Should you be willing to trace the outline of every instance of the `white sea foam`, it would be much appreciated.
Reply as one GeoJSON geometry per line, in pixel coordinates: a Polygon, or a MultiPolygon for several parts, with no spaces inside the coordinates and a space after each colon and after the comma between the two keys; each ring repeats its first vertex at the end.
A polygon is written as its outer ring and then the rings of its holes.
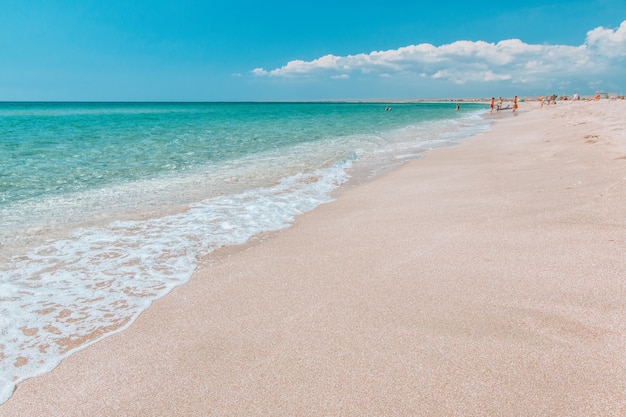
{"type": "Polygon", "coordinates": [[[291,224],[296,216],[330,200],[330,192],[348,179],[345,170],[351,163],[347,161],[329,169],[287,177],[275,186],[228,196],[220,196],[194,204],[182,213],[141,221],[117,221],[103,227],[79,229],[66,238],[50,242],[14,259],[9,270],[5,271],[0,290],[2,295],[0,333],[7,342],[1,345],[2,401],[7,399],[15,384],[24,379],[50,370],[66,355],[99,339],[105,335],[125,328],[155,299],[162,296],[181,283],[188,280],[196,266],[198,258],[222,246],[240,244],[261,232],[281,229],[291,224]]]}

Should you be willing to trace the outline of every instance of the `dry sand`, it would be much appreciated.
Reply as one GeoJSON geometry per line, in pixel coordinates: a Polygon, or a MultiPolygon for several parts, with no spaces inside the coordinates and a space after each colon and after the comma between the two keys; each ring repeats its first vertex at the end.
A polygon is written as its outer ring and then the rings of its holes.
{"type": "Polygon", "coordinates": [[[128,329],[71,356],[51,373],[21,383],[11,399],[0,407],[1,416],[552,416],[625,416],[626,410],[626,131],[624,121],[626,102],[565,102],[541,110],[537,103],[523,103],[517,118],[505,111],[491,131],[449,148],[439,149],[368,184],[345,191],[339,199],[299,218],[295,226],[242,249],[216,254],[187,283],[156,303],[128,329]]]}

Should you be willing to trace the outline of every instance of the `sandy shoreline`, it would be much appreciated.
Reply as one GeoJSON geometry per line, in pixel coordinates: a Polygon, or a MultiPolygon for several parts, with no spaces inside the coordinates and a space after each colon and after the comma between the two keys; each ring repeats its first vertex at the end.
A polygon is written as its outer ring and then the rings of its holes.
{"type": "Polygon", "coordinates": [[[0,407],[0,416],[307,416],[330,415],[371,416],[626,416],[626,150],[625,101],[563,103],[539,110],[537,102],[523,103],[519,117],[508,114],[488,132],[451,148],[441,148],[370,183],[347,190],[336,200],[300,217],[296,225],[242,251],[213,256],[188,283],[155,303],[128,329],[71,356],[51,373],[21,383],[11,399],[0,407]]]}

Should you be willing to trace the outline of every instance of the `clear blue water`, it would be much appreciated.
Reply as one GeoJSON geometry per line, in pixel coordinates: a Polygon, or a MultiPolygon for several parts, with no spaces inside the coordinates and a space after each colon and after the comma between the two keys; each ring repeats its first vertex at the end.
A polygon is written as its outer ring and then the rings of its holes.
{"type": "Polygon", "coordinates": [[[288,227],[296,216],[332,200],[339,187],[349,181],[364,181],[407,160],[419,158],[425,150],[454,143],[487,128],[488,122],[480,116],[486,106],[464,104],[459,112],[450,103],[0,103],[0,359],[0,403],[8,398],[17,382],[48,371],[67,355],[129,325],[151,302],[189,279],[200,258],[223,246],[243,243],[256,234],[288,227]]]}

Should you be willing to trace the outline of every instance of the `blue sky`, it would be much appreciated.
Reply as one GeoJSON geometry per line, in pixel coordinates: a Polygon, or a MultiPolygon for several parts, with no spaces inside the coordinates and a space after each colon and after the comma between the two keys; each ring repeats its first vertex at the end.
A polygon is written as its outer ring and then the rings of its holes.
{"type": "Polygon", "coordinates": [[[360,99],[451,98],[557,94],[592,94],[597,90],[626,95],[626,4],[623,0],[509,1],[337,1],[246,1],[236,0],[206,1],[0,0],[0,100],[242,101],[360,99]]]}

